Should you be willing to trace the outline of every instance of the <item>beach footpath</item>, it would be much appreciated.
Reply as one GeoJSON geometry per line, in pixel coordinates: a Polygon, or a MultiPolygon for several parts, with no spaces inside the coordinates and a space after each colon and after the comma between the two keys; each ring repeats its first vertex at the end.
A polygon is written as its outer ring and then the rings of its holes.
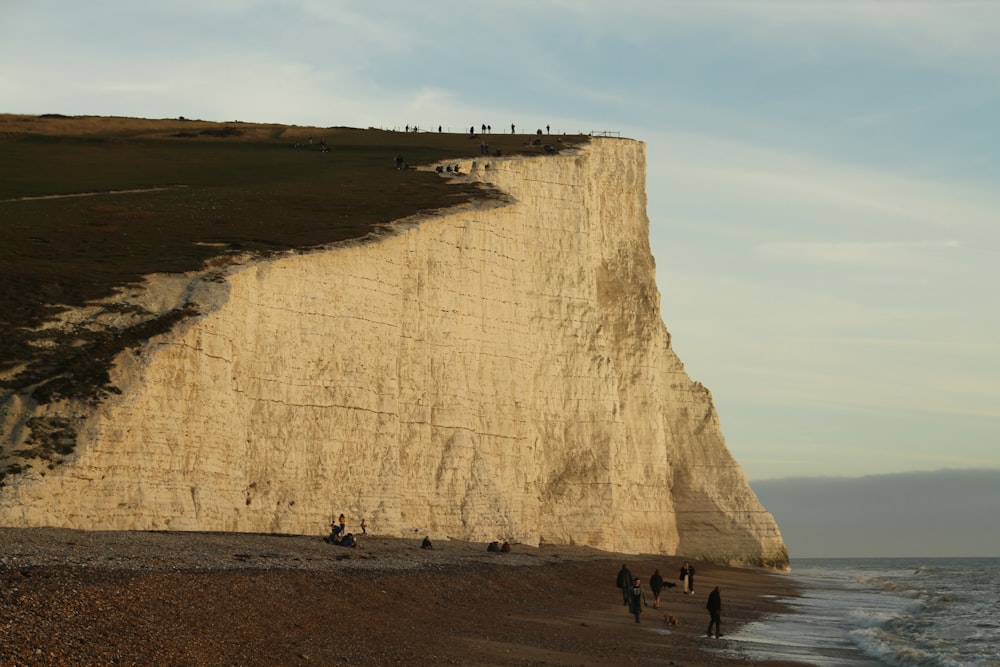
{"type": "Polygon", "coordinates": [[[357,549],[329,545],[317,536],[164,532],[117,532],[0,528],[0,665],[581,665],[780,666],[794,663],[743,661],[731,639],[706,639],[706,598],[714,586],[722,588],[722,632],[781,609],[780,598],[796,594],[794,582],[780,574],[718,566],[690,559],[697,570],[694,595],[684,595],[678,586],[663,591],[660,611],[648,606],[636,624],[614,582],[623,562],[645,583],[656,568],[670,584],[676,582],[683,557],[617,555],[582,547],[513,545],[510,553],[487,553],[486,544],[436,539],[432,549],[420,549],[422,534],[409,539],[360,536],[357,549]],[[675,616],[679,625],[667,625],[665,616],[675,616]],[[729,648],[725,657],[713,650],[729,648]]]}

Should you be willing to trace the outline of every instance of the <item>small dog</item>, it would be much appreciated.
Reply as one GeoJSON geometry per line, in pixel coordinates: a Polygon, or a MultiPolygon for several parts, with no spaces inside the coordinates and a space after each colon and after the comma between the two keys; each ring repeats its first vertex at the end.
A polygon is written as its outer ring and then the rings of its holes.
{"type": "Polygon", "coordinates": [[[679,620],[674,615],[666,614],[664,618],[664,622],[666,627],[675,626],[679,626],[680,624],[679,620]]]}

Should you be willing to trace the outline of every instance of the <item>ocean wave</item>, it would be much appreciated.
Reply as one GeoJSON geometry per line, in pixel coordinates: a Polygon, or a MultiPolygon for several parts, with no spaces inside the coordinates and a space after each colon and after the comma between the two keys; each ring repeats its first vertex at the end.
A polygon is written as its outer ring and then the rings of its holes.
{"type": "Polygon", "coordinates": [[[967,667],[964,663],[925,650],[907,643],[906,640],[881,627],[873,627],[855,630],[849,633],[852,640],[864,654],[894,667],[967,667]]]}
{"type": "Polygon", "coordinates": [[[866,609],[853,609],[848,611],[845,619],[850,627],[863,629],[882,626],[900,618],[898,615],[890,612],[866,609]]]}
{"type": "Polygon", "coordinates": [[[910,583],[906,582],[888,581],[881,581],[878,585],[881,590],[892,593],[898,596],[912,598],[920,597],[928,592],[924,589],[916,588],[910,583]]]}

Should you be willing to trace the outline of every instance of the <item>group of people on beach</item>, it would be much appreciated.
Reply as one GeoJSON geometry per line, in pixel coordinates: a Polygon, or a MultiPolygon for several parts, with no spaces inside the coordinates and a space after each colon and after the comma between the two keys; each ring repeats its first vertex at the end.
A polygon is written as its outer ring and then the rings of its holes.
{"type": "MultiPolygon", "coordinates": [[[[348,533],[346,529],[346,518],[345,514],[341,513],[338,518],[331,521],[331,531],[329,536],[323,539],[327,543],[339,546],[354,548],[358,547],[358,538],[352,533],[348,533]]],[[[367,521],[363,517],[360,524],[362,534],[367,534],[367,521]]]]}
{"type": "MultiPolygon", "coordinates": [[[[352,533],[348,533],[346,529],[346,516],[342,512],[337,519],[331,520],[331,532],[327,537],[323,538],[324,542],[339,546],[354,548],[358,546],[357,537],[352,533]]],[[[511,544],[505,540],[502,544],[498,541],[493,541],[487,545],[487,552],[507,553],[511,552],[511,544]]],[[[425,536],[419,548],[431,550],[435,548],[429,536],[425,536]]],[[[367,521],[363,518],[360,524],[362,534],[367,535],[367,521]]]]}
{"type": "MultiPolygon", "coordinates": [[[[627,565],[623,564],[616,578],[616,586],[621,590],[623,602],[634,617],[636,623],[640,623],[642,610],[649,606],[640,577],[633,576],[627,565]]],[[[721,596],[720,587],[716,586],[709,595],[706,605],[710,618],[707,634],[710,638],[714,632],[715,638],[721,638],[721,596]]],[[[657,568],[649,579],[649,587],[653,597],[653,608],[659,610],[661,594],[665,589],[676,587],[675,583],[665,581],[657,568]]],[[[679,576],[685,595],[693,595],[695,568],[686,560],[680,569],[679,576]]]]}

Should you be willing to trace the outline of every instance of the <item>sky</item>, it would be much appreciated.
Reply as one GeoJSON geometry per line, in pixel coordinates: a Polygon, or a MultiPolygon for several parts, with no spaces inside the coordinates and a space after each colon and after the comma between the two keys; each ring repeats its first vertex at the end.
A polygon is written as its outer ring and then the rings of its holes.
{"type": "Polygon", "coordinates": [[[771,510],[778,523],[795,569],[797,558],[964,557],[1000,557],[1000,514],[997,510],[997,491],[1000,487],[1000,469],[967,469],[871,475],[856,477],[804,477],[753,481],[753,487],[762,503],[771,510]]]}
{"type": "Polygon", "coordinates": [[[0,112],[234,120],[322,126],[393,127],[551,127],[553,132],[613,132],[646,142],[648,211],[664,320],[689,375],[711,389],[728,445],[751,481],[818,476],[846,478],[943,470],[1000,469],[1000,76],[1000,2],[840,1],[441,0],[437,2],[308,0],[108,1],[0,0],[0,112]]]}

